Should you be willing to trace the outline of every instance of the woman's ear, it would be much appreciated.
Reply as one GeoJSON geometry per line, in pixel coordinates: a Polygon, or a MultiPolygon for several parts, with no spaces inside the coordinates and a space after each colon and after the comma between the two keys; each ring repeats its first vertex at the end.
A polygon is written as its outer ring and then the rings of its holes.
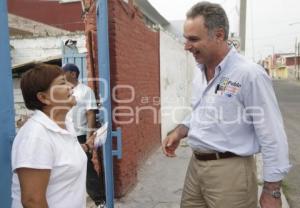
{"type": "Polygon", "coordinates": [[[50,103],[51,103],[49,98],[48,97],[46,93],[42,92],[38,92],[37,95],[36,94],[38,100],[42,103],[46,105],[50,105],[50,103]]]}

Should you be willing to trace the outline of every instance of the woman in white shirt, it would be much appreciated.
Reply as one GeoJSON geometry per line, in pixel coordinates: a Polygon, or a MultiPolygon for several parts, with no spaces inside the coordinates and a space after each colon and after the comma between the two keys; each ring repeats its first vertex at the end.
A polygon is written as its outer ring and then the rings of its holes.
{"type": "Polygon", "coordinates": [[[23,207],[30,208],[64,208],[68,207],[77,208],[86,208],[86,191],[85,187],[87,159],[84,151],[89,151],[93,146],[93,138],[89,138],[86,144],[80,145],[78,142],[72,125],[65,121],[66,114],[71,107],[77,103],[72,95],[71,87],[66,80],[62,70],[58,66],[43,64],[39,64],[24,74],[21,80],[21,88],[26,107],[34,112],[33,116],[22,126],[14,140],[12,151],[12,165],[13,175],[12,190],[12,208],[19,208],[23,207]]]}

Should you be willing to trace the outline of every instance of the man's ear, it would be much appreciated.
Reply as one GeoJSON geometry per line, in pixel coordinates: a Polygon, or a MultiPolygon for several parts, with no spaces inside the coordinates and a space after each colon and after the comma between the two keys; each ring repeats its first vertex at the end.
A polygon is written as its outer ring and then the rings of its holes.
{"type": "Polygon", "coordinates": [[[75,71],[74,73],[72,70],[71,74],[72,78],[76,80],[77,79],[77,75],[75,71]]]}
{"type": "Polygon", "coordinates": [[[218,28],[220,29],[216,29],[215,32],[215,36],[218,41],[224,41],[225,37],[225,32],[223,28],[218,28]]]}
{"type": "Polygon", "coordinates": [[[42,103],[46,105],[50,105],[50,100],[47,95],[46,93],[42,92],[38,92],[37,95],[36,94],[38,100],[42,103]]]}

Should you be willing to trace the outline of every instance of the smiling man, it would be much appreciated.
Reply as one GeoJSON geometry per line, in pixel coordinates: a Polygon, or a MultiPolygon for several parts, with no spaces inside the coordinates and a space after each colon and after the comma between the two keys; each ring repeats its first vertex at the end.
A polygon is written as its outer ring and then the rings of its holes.
{"type": "Polygon", "coordinates": [[[232,47],[227,44],[229,29],[228,19],[224,10],[220,5],[207,2],[200,2],[193,6],[187,13],[187,18],[184,25],[185,49],[192,53],[197,63],[197,71],[192,86],[192,103],[193,111],[183,122],[170,132],[163,142],[162,147],[165,155],[173,158],[181,139],[187,137],[193,152],[187,172],[181,202],[181,208],[256,208],[258,203],[257,194],[257,186],[256,165],[253,155],[259,152],[263,155],[264,186],[260,199],[261,208],[277,208],[281,207],[280,189],[282,180],[287,173],[290,167],[288,156],[288,145],[281,115],[270,79],[261,66],[245,59],[232,47]]]}

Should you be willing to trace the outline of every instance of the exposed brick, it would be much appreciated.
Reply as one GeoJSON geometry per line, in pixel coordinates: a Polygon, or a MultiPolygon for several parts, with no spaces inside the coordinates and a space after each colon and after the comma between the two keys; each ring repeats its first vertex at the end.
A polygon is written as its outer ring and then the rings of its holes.
{"type": "MultiPolygon", "coordinates": [[[[109,0],[109,32],[111,79],[111,87],[119,85],[129,85],[133,87],[135,91],[135,96],[132,102],[126,104],[112,101],[112,109],[123,107],[132,107],[134,114],[134,122],[130,124],[113,123],[113,128],[122,127],[122,145],[123,157],[120,161],[114,158],[114,167],[115,187],[116,197],[123,196],[134,187],[137,181],[137,172],[139,168],[160,144],[160,125],[153,122],[155,117],[158,117],[160,105],[153,104],[152,97],[160,97],[159,78],[159,33],[151,30],[144,24],[142,14],[137,9],[132,6],[132,2],[128,5],[122,0],[109,0]],[[149,103],[141,103],[143,97],[149,97],[149,103]],[[153,109],[147,110],[141,108],[148,106],[153,109]]],[[[92,69],[89,56],[93,55],[94,62],[97,63],[97,47],[95,38],[96,36],[96,24],[95,5],[93,0],[89,0],[90,8],[89,12],[86,16],[86,30],[87,37],[92,31],[93,37],[92,46],[88,45],[93,50],[92,54],[88,53],[88,66],[89,76],[96,76],[92,69]]],[[[125,100],[132,97],[132,93],[127,89],[118,89],[115,97],[119,100],[125,100]]],[[[117,119],[121,121],[125,121],[129,119],[118,116],[117,119]]],[[[88,83],[97,91],[98,89],[92,83],[88,83]]],[[[93,67],[98,70],[96,65],[93,67]]]]}

